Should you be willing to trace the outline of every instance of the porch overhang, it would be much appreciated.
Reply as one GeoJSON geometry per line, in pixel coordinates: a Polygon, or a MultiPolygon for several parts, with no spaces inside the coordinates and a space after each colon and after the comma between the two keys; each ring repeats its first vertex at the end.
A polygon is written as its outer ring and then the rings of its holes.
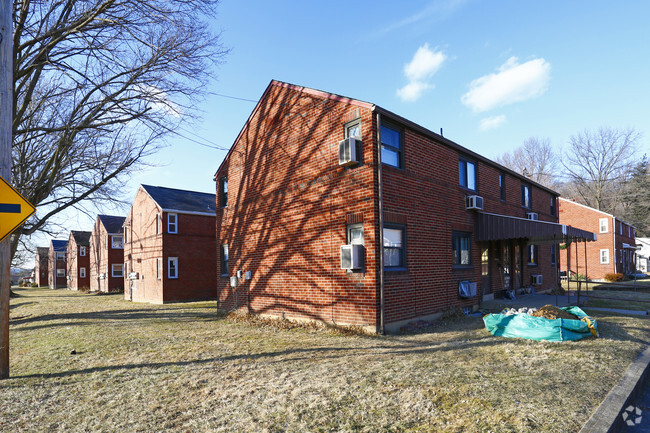
{"type": "Polygon", "coordinates": [[[596,240],[596,234],[592,232],[561,224],[503,215],[479,212],[477,216],[477,221],[475,233],[475,240],[480,241],[489,241],[519,239],[524,239],[530,244],[553,244],[573,242],[588,242],[596,240]]]}

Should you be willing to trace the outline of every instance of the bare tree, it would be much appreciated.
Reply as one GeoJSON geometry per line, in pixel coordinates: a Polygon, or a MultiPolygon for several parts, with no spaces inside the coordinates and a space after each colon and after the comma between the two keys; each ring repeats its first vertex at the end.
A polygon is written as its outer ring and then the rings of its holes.
{"type": "Polygon", "coordinates": [[[512,170],[522,174],[534,181],[549,188],[555,188],[556,184],[556,176],[558,169],[558,160],[556,155],[548,138],[541,139],[534,137],[530,137],[524,141],[523,145],[514,150],[511,154],[507,152],[495,158],[496,162],[512,170]]]}
{"type": "Polygon", "coordinates": [[[594,132],[588,130],[570,137],[568,148],[565,153],[562,162],[570,189],[574,191],[578,200],[591,207],[608,212],[612,212],[620,202],[623,190],[621,186],[631,172],[637,157],[636,152],[641,135],[632,128],[620,129],[608,127],[603,127],[594,132]]]}
{"type": "Polygon", "coordinates": [[[227,52],[220,43],[220,36],[210,30],[210,20],[216,11],[218,0],[48,0],[44,1],[14,0],[14,90],[13,113],[13,184],[30,202],[38,207],[37,215],[28,221],[12,240],[12,257],[18,247],[20,236],[48,230],[52,217],[69,208],[84,209],[84,203],[111,204],[124,198],[119,192],[124,180],[152,153],[162,144],[162,139],[182,121],[196,117],[196,101],[201,98],[217,64],[221,62],[227,52]]]}

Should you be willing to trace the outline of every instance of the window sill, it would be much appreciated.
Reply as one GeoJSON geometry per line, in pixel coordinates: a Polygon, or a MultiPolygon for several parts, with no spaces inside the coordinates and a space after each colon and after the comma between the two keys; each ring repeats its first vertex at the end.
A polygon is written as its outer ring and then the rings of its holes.
{"type": "Polygon", "coordinates": [[[452,270],[469,270],[473,269],[473,267],[470,263],[469,265],[452,265],[452,270]]]}
{"type": "Polygon", "coordinates": [[[540,266],[536,263],[527,263],[527,266],[530,267],[537,267],[540,266]]]}
{"type": "Polygon", "coordinates": [[[408,268],[406,267],[384,267],[384,271],[387,272],[401,272],[408,271],[408,268]]]}

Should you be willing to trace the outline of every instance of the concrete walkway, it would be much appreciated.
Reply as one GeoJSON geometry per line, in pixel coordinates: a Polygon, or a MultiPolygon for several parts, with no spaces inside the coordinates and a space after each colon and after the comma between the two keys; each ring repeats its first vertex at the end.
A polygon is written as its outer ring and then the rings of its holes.
{"type": "MultiPolygon", "coordinates": [[[[537,294],[525,294],[523,295],[517,295],[516,300],[504,299],[496,299],[488,301],[483,301],[481,308],[487,310],[494,311],[498,311],[504,308],[518,308],[522,307],[539,308],[546,305],[552,305],[562,307],[577,305],[577,296],[537,294]]],[[[581,301],[583,300],[584,296],[581,296],[581,301]]]]}

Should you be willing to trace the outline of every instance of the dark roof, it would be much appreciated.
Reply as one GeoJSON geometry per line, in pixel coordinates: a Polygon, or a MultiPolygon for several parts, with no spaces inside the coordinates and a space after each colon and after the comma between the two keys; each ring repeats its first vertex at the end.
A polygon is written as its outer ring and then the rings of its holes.
{"type": "Polygon", "coordinates": [[[53,248],[55,252],[64,252],[67,250],[67,246],[68,242],[67,240],[52,240],[51,243],[53,248]]]}
{"type": "Polygon", "coordinates": [[[89,241],[92,233],[88,231],[71,231],[71,233],[77,245],[87,246],[89,245],[89,241]]]}
{"type": "Polygon", "coordinates": [[[532,244],[577,242],[596,241],[596,234],[570,226],[556,223],[520,218],[511,216],[486,213],[479,213],[477,219],[475,240],[480,242],[485,241],[513,239],[526,239],[532,244]]]}
{"type": "Polygon", "coordinates": [[[49,247],[37,247],[37,255],[42,256],[48,256],[49,252],[49,247]]]}
{"type": "Polygon", "coordinates": [[[157,186],[143,185],[141,186],[164,211],[175,211],[195,213],[206,213],[216,215],[216,194],[212,194],[199,192],[182,190],[157,186]]]}
{"type": "Polygon", "coordinates": [[[122,227],[126,218],[122,216],[98,215],[99,219],[106,229],[109,234],[122,233],[122,227]]]}

